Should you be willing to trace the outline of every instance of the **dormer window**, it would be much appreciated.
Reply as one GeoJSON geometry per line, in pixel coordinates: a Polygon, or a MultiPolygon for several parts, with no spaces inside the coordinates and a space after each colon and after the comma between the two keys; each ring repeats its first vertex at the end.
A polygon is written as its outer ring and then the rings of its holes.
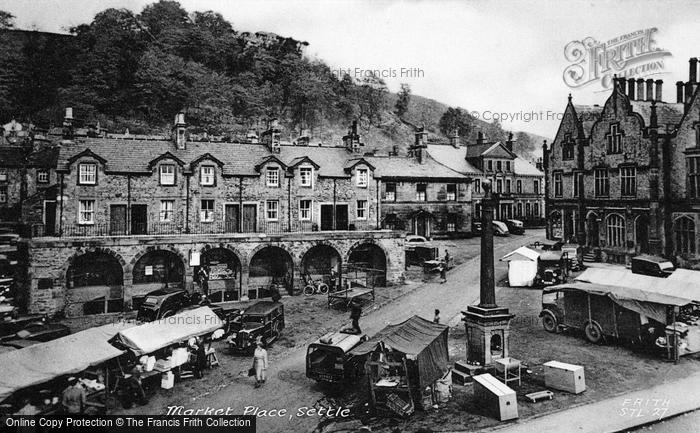
{"type": "Polygon", "coordinates": [[[175,164],[161,164],[160,167],[160,185],[175,185],[175,164]]]}
{"type": "Polygon", "coordinates": [[[312,187],[313,168],[309,167],[303,167],[301,168],[300,169],[300,185],[306,187],[312,187]]]}
{"type": "Polygon", "coordinates": [[[273,168],[268,168],[266,172],[266,183],[268,187],[279,187],[280,185],[279,172],[279,168],[275,167],[273,168]]]}
{"type": "Polygon", "coordinates": [[[358,187],[367,187],[368,185],[368,169],[366,168],[358,168],[356,172],[356,183],[358,187]]]}
{"type": "Polygon", "coordinates": [[[200,169],[200,184],[203,186],[215,186],[215,171],[214,166],[202,166],[200,169]]]}
{"type": "Polygon", "coordinates": [[[96,185],[97,181],[97,172],[95,163],[80,163],[79,166],[79,176],[78,183],[81,185],[96,185]]]}

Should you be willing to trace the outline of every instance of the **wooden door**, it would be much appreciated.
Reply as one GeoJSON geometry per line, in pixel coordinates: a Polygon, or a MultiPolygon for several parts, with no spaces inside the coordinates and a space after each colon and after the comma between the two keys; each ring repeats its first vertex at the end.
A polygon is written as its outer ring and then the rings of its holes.
{"type": "Polygon", "coordinates": [[[140,204],[136,205],[131,205],[131,234],[138,235],[147,234],[147,224],[148,220],[147,215],[147,205],[140,204]]]}
{"type": "Polygon", "coordinates": [[[240,208],[239,204],[225,204],[225,233],[233,233],[240,232],[241,229],[239,216],[240,208]]]}
{"type": "Polygon", "coordinates": [[[333,205],[323,204],[321,207],[321,231],[328,231],[333,230],[333,205]]]}
{"type": "Polygon", "coordinates": [[[56,217],[56,201],[45,201],[45,212],[44,217],[45,231],[45,235],[50,236],[55,235],[56,217]]]}
{"type": "Polygon", "coordinates": [[[336,206],[336,225],[335,230],[348,230],[348,223],[349,219],[348,214],[348,204],[340,204],[336,206]]]}
{"type": "Polygon", "coordinates": [[[257,205],[253,204],[244,204],[242,210],[242,224],[241,231],[244,233],[252,233],[256,232],[257,224],[257,205]]]}
{"type": "Polygon", "coordinates": [[[110,205],[110,235],[123,235],[127,234],[127,205],[110,205]]]}

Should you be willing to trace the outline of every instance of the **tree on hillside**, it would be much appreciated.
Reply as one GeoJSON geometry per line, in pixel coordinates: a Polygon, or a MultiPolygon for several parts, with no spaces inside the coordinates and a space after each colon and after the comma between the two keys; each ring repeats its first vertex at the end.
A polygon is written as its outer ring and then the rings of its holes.
{"type": "Polygon", "coordinates": [[[369,75],[361,80],[359,85],[356,90],[356,103],[359,109],[358,114],[360,122],[364,129],[368,132],[372,126],[378,126],[382,119],[382,112],[387,109],[387,87],[382,79],[373,75],[369,75]]]}
{"type": "Polygon", "coordinates": [[[402,83],[400,90],[398,93],[398,97],[395,103],[394,110],[395,114],[399,117],[403,117],[403,116],[408,110],[411,95],[411,91],[410,86],[406,83],[402,83]]]}
{"type": "Polygon", "coordinates": [[[14,22],[15,16],[8,12],[0,10],[0,29],[9,29],[14,28],[14,22]]]}
{"type": "Polygon", "coordinates": [[[450,107],[441,117],[438,124],[439,129],[443,134],[448,136],[452,134],[456,128],[460,137],[468,137],[473,128],[473,122],[470,115],[459,108],[454,108],[450,107]]]}
{"type": "Polygon", "coordinates": [[[514,150],[516,154],[526,157],[532,154],[536,150],[537,144],[533,142],[529,134],[521,131],[516,134],[516,141],[514,145],[514,150]]]}

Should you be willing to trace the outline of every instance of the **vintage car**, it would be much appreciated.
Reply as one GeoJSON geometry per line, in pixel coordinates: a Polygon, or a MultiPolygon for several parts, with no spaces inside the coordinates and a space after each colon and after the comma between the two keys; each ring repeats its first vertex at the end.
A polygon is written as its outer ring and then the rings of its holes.
{"type": "Polygon", "coordinates": [[[661,257],[649,255],[642,255],[631,258],[631,268],[633,273],[666,278],[674,272],[675,268],[671,262],[661,257]]]}
{"type": "Polygon", "coordinates": [[[348,352],[368,339],[366,335],[349,334],[341,332],[330,332],[308,346],[306,358],[306,377],[320,382],[333,383],[345,383],[353,381],[362,374],[363,357],[353,355],[348,352]]]}
{"type": "Polygon", "coordinates": [[[496,236],[508,236],[509,234],[508,226],[505,223],[501,221],[493,220],[495,221],[492,221],[493,230],[493,234],[496,236]]]}
{"type": "Polygon", "coordinates": [[[143,322],[149,322],[172,316],[185,307],[192,304],[188,291],[182,290],[169,291],[165,290],[156,290],[146,295],[138,310],[137,316],[137,320],[143,322]]]}
{"type": "Polygon", "coordinates": [[[282,303],[270,301],[259,301],[246,309],[239,315],[232,320],[230,326],[231,333],[227,340],[230,350],[234,352],[243,352],[252,351],[255,347],[255,342],[258,337],[261,337],[264,344],[266,345],[271,343],[278,338],[285,326],[284,317],[284,307],[282,303]]]}
{"type": "Polygon", "coordinates": [[[520,235],[525,233],[524,227],[524,223],[522,221],[514,219],[508,219],[506,222],[507,227],[510,233],[516,234],[520,235]]]}
{"type": "Polygon", "coordinates": [[[569,272],[569,264],[568,253],[560,250],[558,251],[550,250],[541,253],[538,259],[538,270],[535,279],[535,286],[550,286],[565,283],[569,272]]]}

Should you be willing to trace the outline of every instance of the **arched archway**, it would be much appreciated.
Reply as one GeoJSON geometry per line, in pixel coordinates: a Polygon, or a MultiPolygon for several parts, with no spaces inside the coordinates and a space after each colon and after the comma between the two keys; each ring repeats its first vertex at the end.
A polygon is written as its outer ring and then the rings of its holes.
{"type": "MultiPolygon", "coordinates": [[[[201,261],[201,265],[205,267],[207,276],[206,281],[207,294],[212,302],[234,301],[240,299],[242,267],[240,259],[234,252],[227,248],[219,247],[207,249],[202,253],[201,261]]],[[[204,283],[204,277],[200,277],[195,273],[195,277],[198,281],[201,288],[204,283]]]]}
{"type": "Polygon", "coordinates": [[[293,290],[294,278],[294,263],[292,257],[289,252],[278,246],[265,246],[257,251],[251,258],[249,269],[249,277],[248,298],[253,299],[270,296],[269,287],[274,284],[285,289],[291,294],[293,290]]]}
{"type": "Polygon", "coordinates": [[[590,247],[594,247],[594,248],[599,246],[599,221],[598,215],[594,212],[588,212],[586,219],[586,244],[590,247]]]}
{"type": "Polygon", "coordinates": [[[172,251],[159,249],[149,251],[144,254],[135,262],[132,272],[133,278],[134,296],[142,295],[153,290],[164,289],[179,289],[184,288],[185,267],[183,260],[179,255],[172,251]]]}
{"type": "Polygon", "coordinates": [[[634,230],[636,249],[638,253],[649,253],[649,217],[645,214],[641,214],[635,219],[634,230]]]}
{"type": "Polygon", "coordinates": [[[347,261],[349,269],[345,276],[346,281],[354,278],[358,280],[364,279],[367,285],[378,286],[386,286],[386,280],[387,258],[384,251],[379,245],[369,242],[364,242],[355,245],[350,250],[347,261]]]}
{"type": "Polygon", "coordinates": [[[113,255],[99,251],[91,251],[75,257],[71,261],[66,272],[66,286],[68,290],[66,296],[66,315],[70,317],[75,316],[106,313],[111,312],[121,312],[124,308],[124,294],[123,287],[124,279],[122,263],[113,255]]]}
{"type": "Polygon", "coordinates": [[[308,275],[314,280],[322,280],[330,286],[332,286],[331,277],[332,271],[336,275],[334,282],[337,282],[341,272],[341,265],[342,261],[341,256],[337,250],[330,245],[324,244],[318,244],[308,249],[304,254],[301,261],[301,269],[302,275],[308,275]]]}

